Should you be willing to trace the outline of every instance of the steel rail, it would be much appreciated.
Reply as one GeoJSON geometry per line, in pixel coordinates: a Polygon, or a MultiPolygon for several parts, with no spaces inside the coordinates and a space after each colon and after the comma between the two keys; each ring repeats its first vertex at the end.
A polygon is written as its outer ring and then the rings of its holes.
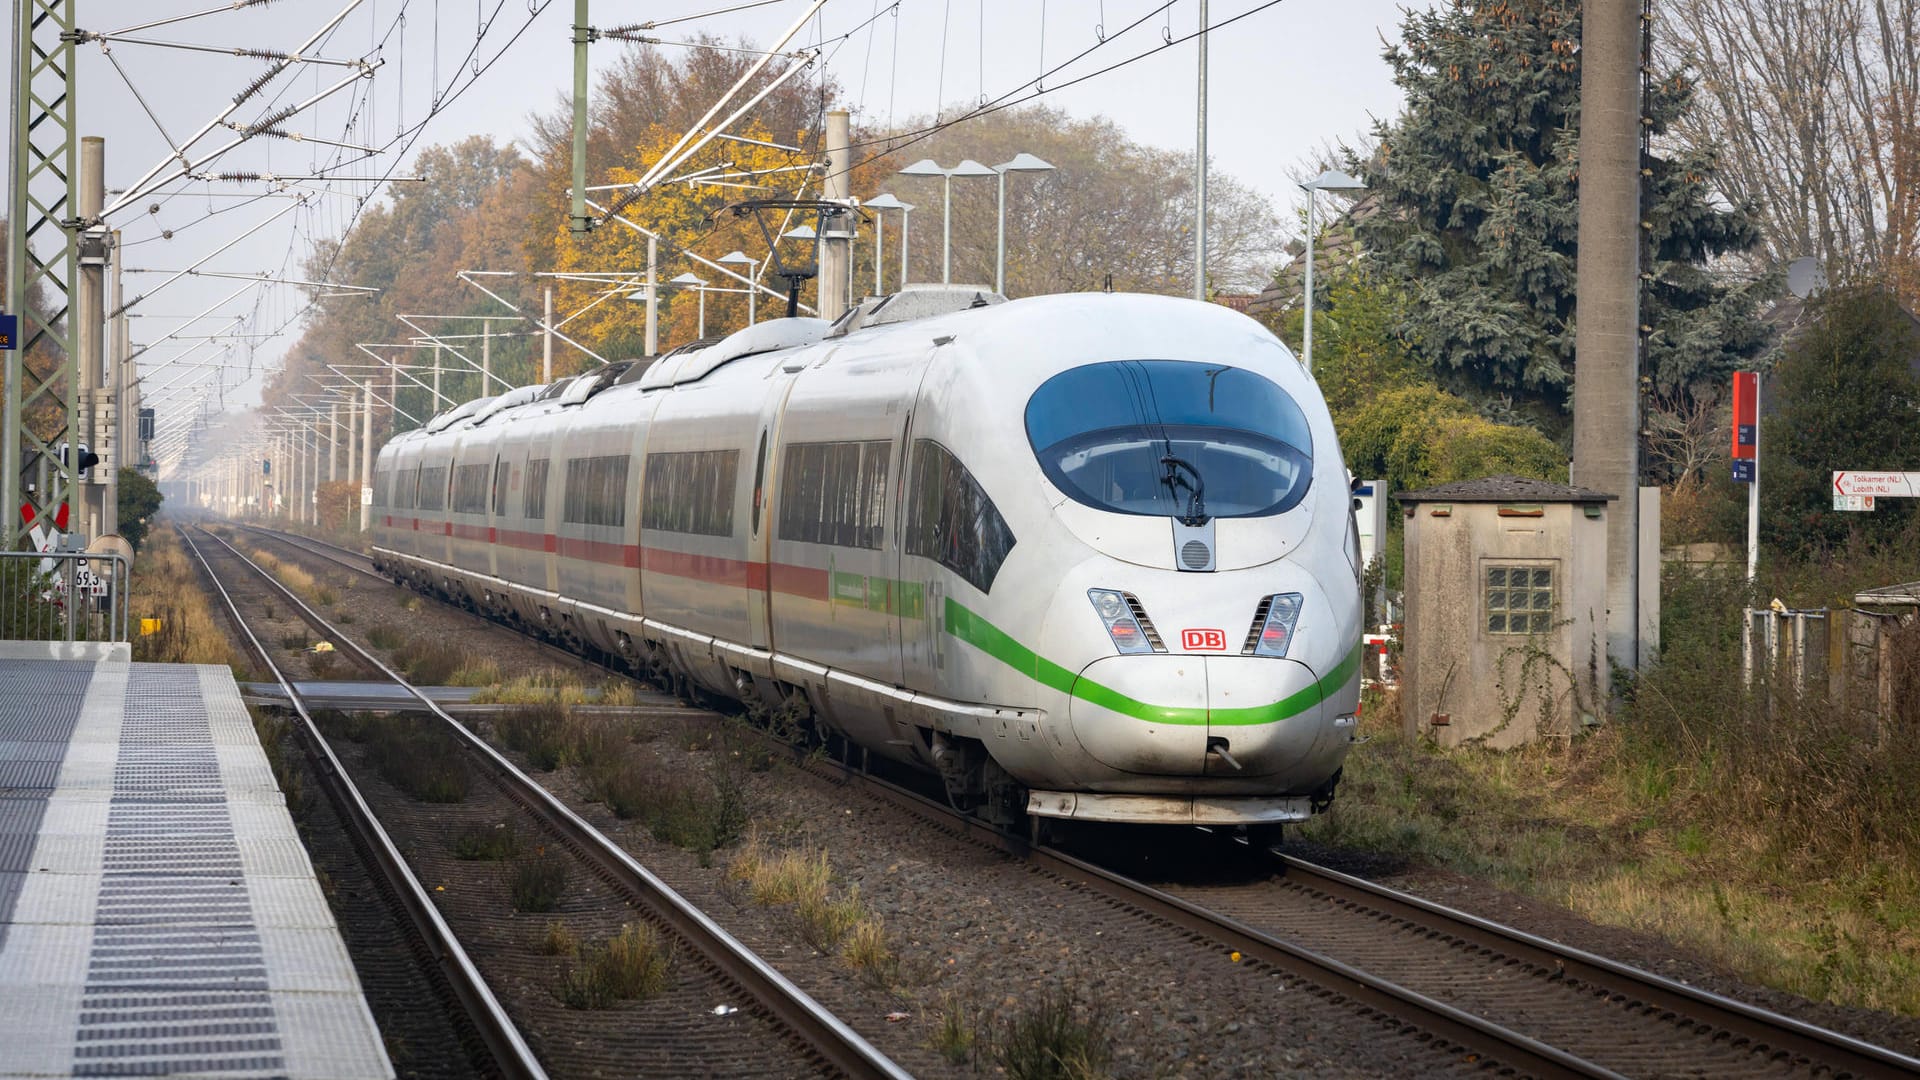
{"type": "MultiPolygon", "coordinates": [[[[178,532],[220,596],[234,624],[282,688],[301,723],[302,742],[312,766],[339,815],[369,856],[432,954],[441,972],[504,1077],[545,1080],[547,1073],[373,813],[318,728],[304,702],[241,615],[237,605],[186,528],[178,532]]],[[[251,561],[239,556],[269,581],[274,580],[251,561]]]]}
{"type": "MultiPolygon", "coordinates": [[[[1831,1067],[1836,1074],[1863,1077],[1908,1077],[1920,1074],[1920,1059],[1800,1020],[1680,982],[1275,851],[1288,877],[1300,888],[1323,893],[1340,902],[1382,910],[1383,914],[1426,924],[1460,940],[1707,1025],[1765,1049],[1777,1050],[1812,1065],[1831,1067]]],[[[1126,882],[1123,878],[1054,849],[1030,847],[974,819],[962,817],[936,801],[840,764],[838,768],[887,796],[924,813],[935,813],[1011,853],[1030,856],[1058,873],[1084,883],[1126,882]]],[[[1271,937],[1136,882],[1123,887],[1150,893],[1183,912],[1168,919],[1185,926],[1194,917],[1212,918],[1261,937],[1271,937]]],[[[267,534],[321,546],[365,560],[365,555],[314,538],[259,529],[267,534]]],[[[347,562],[315,550],[315,554],[345,566],[347,562]]]]}
{"type": "Polygon", "coordinates": [[[506,782],[510,792],[558,832],[565,844],[607,879],[646,902],[658,918],[701,952],[723,978],[735,984],[832,1068],[849,1077],[911,1080],[911,1074],[887,1057],[851,1027],[738,940],[706,914],[521,771],[504,756],[365,649],[342,634],[289,589],[224,540],[209,531],[208,535],[246,562],[309,619],[323,627],[337,647],[349,650],[405,688],[480,760],[506,782]]]}
{"type": "Polygon", "coordinates": [[[1293,944],[1050,847],[1030,844],[923,795],[835,760],[803,764],[813,772],[857,783],[888,802],[1017,857],[1023,857],[1061,879],[1080,886],[1188,932],[1211,939],[1228,949],[1384,1014],[1408,1020],[1451,1044],[1535,1077],[1625,1080],[1620,1074],[1532,1038],[1309,949],[1293,944]]]}
{"type": "Polygon", "coordinates": [[[1531,965],[1677,1015],[1751,1042],[1756,1048],[1789,1053],[1807,1064],[1829,1068],[1837,1075],[1860,1077],[1911,1077],[1920,1073],[1920,1059],[1665,977],[1283,853],[1275,852],[1289,881],[1301,889],[1326,895],[1329,899],[1435,929],[1466,943],[1531,965]]]}

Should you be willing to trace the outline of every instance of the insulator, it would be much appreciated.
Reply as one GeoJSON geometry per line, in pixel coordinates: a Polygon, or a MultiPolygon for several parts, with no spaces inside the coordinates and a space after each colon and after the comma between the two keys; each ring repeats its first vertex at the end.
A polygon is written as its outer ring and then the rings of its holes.
{"type": "Polygon", "coordinates": [[[222,173],[214,174],[213,179],[238,182],[262,180],[262,174],[250,172],[235,172],[233,173],[222,173]]]}
{"type": "Polygon", "coordinates": [[[261,74],[232,99],[236,105],[243,103],[251,97],[256,95],[270,82],[277,72],[272,69],[261,74]]]}
{"type": "Polygon", "coordinates": [[[290,105],[248,127],[247,131],[249,135],[256,134],[279,125],[283,121],[290,118],[298,113],[300,108],[298,105],[290,105]]]}
{"type": "Polygon", "coordinates": [[[264,60],[284,60],[292,58],[292,54],[274,50],[252,49],[235,49],[233,55],[264,60]]]}

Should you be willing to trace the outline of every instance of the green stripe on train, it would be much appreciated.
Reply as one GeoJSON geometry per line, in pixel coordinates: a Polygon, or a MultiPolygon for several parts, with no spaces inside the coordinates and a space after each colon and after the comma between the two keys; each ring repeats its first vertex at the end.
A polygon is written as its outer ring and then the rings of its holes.
{"type": "Polygon", "coordinates": [[[1323,678],[1280,701],[1262,706],[1212,710],[1165,706],[1143,702],[1074,673],[1032,651],[987,620],[950,597],[945,602],[946,632],[1045,686],[1106,709],[1144,721],[1172,725],[1199,726],[1207,725],[1240,726],[1279,722],[1306,711],[1344,687],[1357,674],[1361,652],[1359,644],[1323,678]]]}

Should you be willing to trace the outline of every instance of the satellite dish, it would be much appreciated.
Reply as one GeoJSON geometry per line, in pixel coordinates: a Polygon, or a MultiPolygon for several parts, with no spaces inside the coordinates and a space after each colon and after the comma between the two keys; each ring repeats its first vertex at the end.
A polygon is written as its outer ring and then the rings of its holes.
{"type": "Polygon", "coordinates": [[[1827,277],[1818,260],[1813,257],[1802,257],[1791,261],[1787,271],[1787,283],[1790,293],[1801,299],[1806,299],[1827,286],[1827,277]]]}

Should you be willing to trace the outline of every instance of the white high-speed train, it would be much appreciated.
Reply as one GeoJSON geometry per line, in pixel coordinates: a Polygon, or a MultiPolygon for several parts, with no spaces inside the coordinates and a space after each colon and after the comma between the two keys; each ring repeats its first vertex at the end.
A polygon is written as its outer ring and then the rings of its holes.
{"type": "Polygon", "coordinates": [[[463,404],[385,446],[375,470],[375,561],[394,578],[681,685],[771,707],[804,707],[822,732],[939,774],[952,801],[1005,824],[1022,817],[1259,826],[1301,821],[1329,804],[1353,736],[1359,704],[1359,553],[1343,460],[1320,391],[1284,346],[1258,323],[1221,306],[1155,296],[1080,293],[1010,301],[976,291],[930,288],[867,300],[836,324],[806,318],[768,321],[707,345],[463,404]]]}

